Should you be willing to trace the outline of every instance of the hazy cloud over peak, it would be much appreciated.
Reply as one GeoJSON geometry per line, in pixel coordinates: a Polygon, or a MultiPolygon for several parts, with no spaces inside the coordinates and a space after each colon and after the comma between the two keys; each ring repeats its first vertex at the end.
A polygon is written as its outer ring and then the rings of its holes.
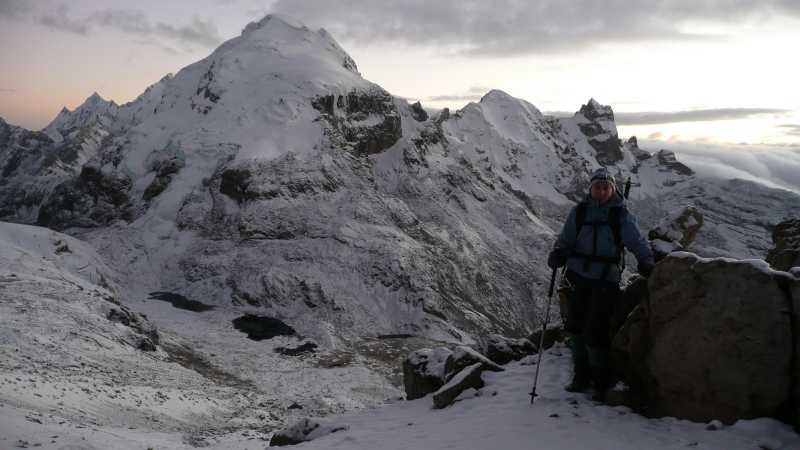
{"type": "Polygon", "coordinates": [[[171,25],[160,23],[156,26],[157,33],[183,42],[194,43],[210,48],[214,48],[222,43],[222,39],[215,25],[210,21],[204,21],[194,17],[190,25],[175,27],[171,25]]]}
{"type": "Polygon", "coordinates": [[[491,90],[491,88],[483,86],[472,86],[462,93],[454,94],[432,96],[424,99],[425,101],[436,102],[447,102],[476,101],[481,99],[485,94],[491,90]]]}
{"type": "Polygon", "coordinates": [[[52,11],[38,11],[34,9],[35,4],[16,0],[0,0],[0,17],[17,20],[24,19],[60,31],[86,36],[91,35],[96,28],[106,28],[141,38],[137,42],[157,45],[166,51],[174,52],[171,46],[162,41],[167,38],[170,42],[187,47],[197,45],[208,48],[214,48],[221,44],[223,40],[215,24],[210,20],[203,20],[195,16],[189,24],[183,25],[159,22],[155,23],[141,10],[122,8],[113,8],[101,9],[81,18],[74,17],[69,6],[62,4],[52,11]]]}
{"type": "Polygon", "coordinates": [[[83,20],[77,20],[70,18],[69,9],[66,5],[60,5],[54,12],[41,14],[37,19],[37,22],[42,25],[55,29],[81,35],[87,35],[89,31],[89,25],[87,21],[83,20]]]}
{"type": "Polygon", "coordinates": [[[634,2],[618,0],[600,2],[593,0],[499,0],[492,2],[473,0],[440,0],[433,2],[418,0],[397,1],[345,0],[334,2],[323,0],[278,0],[272,9],[277,12],[285,13],[312,24],[324,26],[337,37],[364,42],[399,42],[419,45],[448,46],[457,52],[490,56],[502,56],[584,49],[597,44],[636,41],[709,39],[710,37],[689,33],[680,25],[689,21],[734,24],[751,19],[766,20],[777,17],[800,17],[800,3],[792,0],[646,0],[634,2]]]}
{"type": "Polygon", "coordinates": [[[32,4],[24,0],[0,0],[0,17],[9,19],[13,19],[25,16],[32,11],[32,4]]]}

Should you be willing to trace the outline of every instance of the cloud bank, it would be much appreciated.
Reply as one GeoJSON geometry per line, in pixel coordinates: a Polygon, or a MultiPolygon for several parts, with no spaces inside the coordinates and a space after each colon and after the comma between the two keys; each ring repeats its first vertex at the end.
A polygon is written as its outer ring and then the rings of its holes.
{"type": "Polygon", "coordinates": [[[769,187],[785,189],[800,194],[800,146],[734,145],[705,144],[689,142],[677,142],[671,143],[640,139],[639,146],[651,152],[660,149],[667,149],[675,152],[679,160],[695,170],[699,175],[727,179],[737,178],[757,182],[769,187]]]}
{"type": "Polygon", "coordinates": [[[278,0],[272,7],[273,11],[290,15],[310,24],[322,25],[344,40],[363,42],[400,42],[408,44],[442,47],[447,46],[462,54],[499,57],[570,50],[584,50],[600,44],[658,41],[703,40],[712,37],[685,32],[682,23],[702,21],[730,26],[754,19],[761,23],[771,19],[800,19],[800,2],[793,0],[645,0],[633,2],[622,0],[597,1],[593,0],[499,0],[491,2],[480,0],[440,0],[433,2],[422,0],[392,1],[360,0],[278,0]]]}

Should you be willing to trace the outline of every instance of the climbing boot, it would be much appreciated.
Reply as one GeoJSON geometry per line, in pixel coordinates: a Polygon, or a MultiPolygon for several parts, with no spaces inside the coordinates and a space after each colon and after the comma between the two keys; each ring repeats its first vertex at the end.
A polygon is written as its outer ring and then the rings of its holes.
{"type": "Polygon", "coordinates": [[[563,388],[568,392],[582,392],[588,389],[591,385],[591,374],[589,365],[586,363],[574,362],[573,370],[574,369],[572,381],[563,388]]]}

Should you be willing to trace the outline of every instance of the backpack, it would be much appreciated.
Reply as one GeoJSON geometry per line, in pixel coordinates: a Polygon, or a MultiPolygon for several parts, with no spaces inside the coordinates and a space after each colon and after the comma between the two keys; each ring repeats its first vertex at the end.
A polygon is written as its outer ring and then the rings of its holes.
{"type": "MultiPolygon", "coordinates": [[[[615,258],[597,256],[595,247],[594,254],[584,254],[573,252],[572,256],[584,258],[585,262],[585,270],[588,270],[591,262],[601,262],[607,264],[604,269],[603,278],[607,275],[610,264],[614,264],[620,267],[621,271],[625,269],[624,250],[624,245],[622,241],[621,230],[621,221],[622,215],[626,210],[625,206],[619,206],[610,208],[608,218],[608,222],[586,222],[586,215],[588,204],[585,200],[576,205],[576,240],[584,224],[595,225],[608,223],[611,228],[614,241],[618,250],[615,258]]],[[[598,236],[595,231],[594,237],[598,236]]]]}

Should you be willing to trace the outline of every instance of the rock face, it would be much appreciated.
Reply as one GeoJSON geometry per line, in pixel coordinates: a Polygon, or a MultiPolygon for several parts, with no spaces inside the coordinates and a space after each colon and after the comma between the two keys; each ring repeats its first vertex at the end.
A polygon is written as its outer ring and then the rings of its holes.
{"type": "Polygon", "coordinates": [[[595,99],[590,99],[588,103],[582,106],[577,114],[580,114],[587,120],[579,122],[579,126],[582,132],[589,138],[589,142],[596,151],[598,162],[603,165],[611,165],[623,159],[620,142],[615,125],[613,112],[610,106],[606,106],[599,104],[595,99]]]}
{"type": "MultiPolygon", "coordinates": [[[[402,135],[401,121],[399,112],[394,104],[393,97],[387,92],[377,86],[365,92],[352,91],[346,95],[330,95],[318,98],[312,103],[329,125],[327,132],[333,141],[340,146],[352,148],[356,155],[368,155],[378,153],[390,147],[398,141],[402,135]]],[[[419,111],[413,110],[416,118],[419,111]]]]}
{"type": "Polygon", "coordinates": [[[771,271],[764,262],[723,259],[703,259],[688,253],[677,253],[668,256],[658,264],[649,281],[649,298],[636,307],[614,339],[613,348],[618,362],[631,386],[642,390],[646,397],[646,409],[652,415],[667,415],[699,421],[718,419],[729,423],[742,418],[785,416],[786,407],[796,400],[796,374],[797,330],[793,329],[791,314],[797,304],[800,281],[790,275],[771,271]]]}
{"type": "Polygon", "coordinates": [[[105,172],[97,166],[87,165],[82,168],[78,179],[66,181],[55,188],[41,205],[37,219],[36,224],[58,230],[62,230],[73,226],[82,227],[92,227],[106,225],[118,219],[128,219],[132,216],[128,193],[132,184],[130,178],[117,171],[105,172]]]}
{"type": "Polygon", "coordinates": [[[800,219],[792,219],[779,223],[773,230],[773,240],[775,247],[769,251],[766,259],[775,270],[787,271],[796,266],[800,266],[800,219]]]}

